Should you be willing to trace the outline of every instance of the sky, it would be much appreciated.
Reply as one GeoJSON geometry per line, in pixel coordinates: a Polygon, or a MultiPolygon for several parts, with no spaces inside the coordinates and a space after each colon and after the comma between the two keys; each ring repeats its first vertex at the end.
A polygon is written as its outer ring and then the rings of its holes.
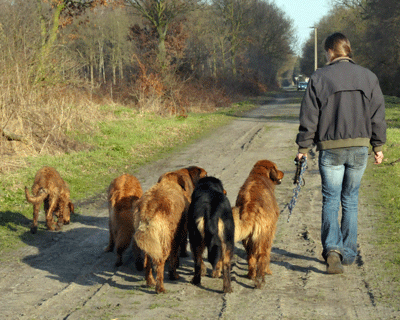
{"type": "Polygon", "coordinates": [[[299,40],[299,44],[297,49],[297,53],[301,55],[301,50],[302,46],[308,38],[313,29],[310,28],[329,12],[331,8],[331,0],[270,0],[277,5],[277,7],[283,10],[287,15],[290,18],[294,21],[294,28],[297,32],[297,35],[299,40]]]}

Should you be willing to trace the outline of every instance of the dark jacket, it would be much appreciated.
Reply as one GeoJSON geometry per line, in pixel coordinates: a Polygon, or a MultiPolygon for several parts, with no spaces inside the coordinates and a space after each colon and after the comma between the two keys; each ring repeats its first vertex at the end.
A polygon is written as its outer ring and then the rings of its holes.
{"type": "Polygon", "coordinates": [[[326,66],[314,72],[311,77],[301,105],[300,116],[300,126],[296,141],[300,153],[307,153],[309,149],[316,145],[318,150],[358,146],[367,146],[371,144],[375,152],[382,150],[382,146],[386,141],[386,130],[384,98],[380,88],[378,79],[371,71],[356,64],[350,58],[338,58],[326,66]]]}

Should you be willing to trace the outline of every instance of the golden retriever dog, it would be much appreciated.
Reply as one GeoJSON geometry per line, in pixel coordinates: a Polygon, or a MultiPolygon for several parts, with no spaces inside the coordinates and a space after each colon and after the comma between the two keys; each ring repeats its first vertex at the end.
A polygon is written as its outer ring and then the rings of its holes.
{"type": "MultiPolygon", "coordinates": [[[[109,187],[108,192],[109,224],[109,243],[105,250],[107,252],[112,252],[116,247],[117,259],[115,265],[117,267],[122,265],[122,254],[129,246],[132,240],[134,231],[133,220],[133,206],[142,195],[143,193],[139,180],[135,177],[129,174],[123,174],[112,181],[109,187]]],[[[139,259],[140,252],[138,253],[133,243],[136,258],[139,259]]],[[[139,265],[137,259],[137,268],[139,265]]]]}
{"type": "Polygon", "coordinates": [[[44,201],[44,209],[46,217],[46,225],[49,230],[59,230],[63,224],[70,224],[70,214],[74,212],[74,206],[70,199],[70,192],[67,183],[63,180],[58,172],[54,168],[45,166],[38,171],[35,177],[32,189],[32,196],[30,195],[27,187],[25,187],[25,193],[27,201],[33,204],[33,222],[31,226],[31,232],[36,234],[37,230],[38,220],[40,206],[44,201]],[[53,219],[53,214],[58,218],[56,224],[53,219]]]}
{"type": "Polygon", "coordinates": [[[276,164],[268,160],[260,160],[255,164],[248,177],[239,191],[233,211],[233,215],[235,222],[235,241],[242,241],[247,254],[248,268],[248,278],[254,279],[256,288],[261,288],[265,282],[265,274],[272,274],[269,266],[270,262],[270,255],[278,218],[280,213],[274,192],[275,186],[281,183],[284,173],[278,170],[276,164]]]}
{"type": "Polygon", "coordinates": [[[176,271],[178,264],[178,251],[183,242],[187,241],[187,230],[185,230],[187,222],[187,212],[191,199],[191,195],[198,180],[207,174],[205,170],[201,168],[192,166],[187,168],[167,173],[162,175],[157,183],[144,193],[137,203],[134,214],[134,220],[135,230],[134,239],[139,247],[145,254],[144,262],[146,270],[146,281],[148,286],[155,286],[156,293],[162,293],[166,292],[164,285],[164,268],[166,260],[169,258],[169,279],[174,280],[180,278],[176,271]],[[152,263],[156,268],[156,281],[154,280],[152,272],[152,263]]]}

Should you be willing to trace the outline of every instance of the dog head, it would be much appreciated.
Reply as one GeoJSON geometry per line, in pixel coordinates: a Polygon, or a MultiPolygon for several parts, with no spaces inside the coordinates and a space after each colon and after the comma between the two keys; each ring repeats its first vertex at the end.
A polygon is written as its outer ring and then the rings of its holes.
{"type": "Polygon", "coordinates": [[[203,168],[195,166],[189,166],[191,167],[187,167],[186,169],[194,185],[198,182],[198,180],[202,178],[207,176],[207,173],[203,168]]]}
{"type": "Polygon", "coordinates": [[[204,177],[208,174],[204,169],[195,166],[191,166],[186,168],[177,170],[172,172],[168,172],[161,175],[158,181],[159,182],[164,179],[168,178],[168,179],[176,181],[189,196],[191,195],[193,191],[195,186],[199,179],[204,177]]]}
{"type": "Polygon", "coordinates": [[[218,178],[211,176],[207,176],[200,179],[199,180],[196,185],[196,189],[207,190],[211,190],[217,192],[222,193],[226,196],[226,191],[223,186],[222,182],[218,178]]]}
{"type": "Polygon", "coordinates": [[[74,214],[74,206],[72,202],[70,200],[64,209],[63,214],[63,224],[70,224],[71,214],[74,214]]]}
{"type": "Polygon", "coordinates": [[[254,174],[260,174],[269,178],[273,183],[277,185],[281,184],[281,181],[284,176],[284,173],[278,169],[275,163],[271,161],[267,160],[259,160],[254,166],[252,170],[253,175],[254,174]]]}
{"type": "Polygon", "coordinates": [[[187,190],[187,186],[184,178],[180,173],[179,175],[179,171],[171,171],[173,172],[168,172],[161,175],[158,180],[157,183],[159,183],[166,180],[172,181],[178,184],[182,187],[183,190],[187,190]]]}

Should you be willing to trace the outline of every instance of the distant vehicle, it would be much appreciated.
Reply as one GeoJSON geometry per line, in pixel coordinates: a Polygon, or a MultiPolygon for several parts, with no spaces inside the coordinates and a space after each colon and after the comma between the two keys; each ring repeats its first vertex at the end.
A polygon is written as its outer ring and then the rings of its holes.
{"type": "Polygon", "coordinates": [[[299,82],[297,85],[297,89],[298,91],[301,90],[306,90],[308,83],[306,82],[299,82]]]}

